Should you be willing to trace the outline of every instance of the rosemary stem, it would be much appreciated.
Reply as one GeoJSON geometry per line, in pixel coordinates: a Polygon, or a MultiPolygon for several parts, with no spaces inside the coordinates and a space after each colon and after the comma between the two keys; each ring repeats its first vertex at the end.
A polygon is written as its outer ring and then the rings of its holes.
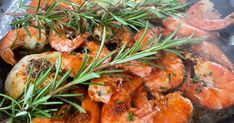
{"type": "Polygon", "coordinates": [[[46,13],[44,12],[36,12],[38,13],[34,12],[6,12],[6,15],[15,16],[24,16],[32,14],[42,15],[46,13]]]}
{"type": "Polygon", "coordinates": [[[49,95],[53,96],[57,94],[63,90],[72,86],[74,85],[72,83],[68,83],[63,86],[57,89],[49,95]]]}

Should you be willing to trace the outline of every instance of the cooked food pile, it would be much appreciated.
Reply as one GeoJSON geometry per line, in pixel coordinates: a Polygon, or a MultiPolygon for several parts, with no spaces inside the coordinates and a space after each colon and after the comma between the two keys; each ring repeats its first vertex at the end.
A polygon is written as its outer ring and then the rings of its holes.
{"type": "Polygon", "coordinates": [[[0,43],[0,55],[3,61],[13,66],[5,81],[5,93],[0,93],[0,115],[6,116],[2,121],[42,123],[126,123],[130,122],[143,123],[187,123],[191,121],[195,104],[211,110],[219,110],[228,108],[234,105],[234,65],[217,45],[217,31],[234,24],[234,12],[223,18],[213,9],[213,3],[208,0],[201,0],[190,6],[183,0],[134,0],[123,0],[119,1],[99,0],[34,0],[27,6],[22,3],[21,7],[27,8],[25,12],[19,11],[7,13],[17,19],[12,24],[15,28],[7,33],[0,43]],[[18,52],[27,50],[27,54],[18,53],[19,57],[14,54],[18,52]]]}

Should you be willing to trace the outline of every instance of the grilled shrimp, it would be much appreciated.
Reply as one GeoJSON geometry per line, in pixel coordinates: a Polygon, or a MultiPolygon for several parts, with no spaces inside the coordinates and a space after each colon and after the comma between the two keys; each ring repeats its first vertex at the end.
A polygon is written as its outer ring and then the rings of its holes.
{"type": "MultiPolygon", "coordinates": [[[[98,43],[94,41],[88,41],[90,42],[86,42],[86,47],[89,51],[88,56],[89,54],[92,58],[91,61],[93,61],[97,54],[100,48],[100,47],[99,43],[98,43]]],[[[106,48],[108,47],[103,47],[103,48],[100,54],[99,59],[100,61],[100,59],[105,57],[106,55],[110,53],[110,51],[106,48]]],[[[105,63],[110,61],[112,59],[110,58],[105,61],[103,62],[105,63]]]]}
{"type": "Polygon", "coordinates": [[[203,58],[217,63],[233,71],[234,71],[234,66],[230,59],[226,56],[224,52],[215,44],[207,41],[203,41],[202,43],[196,44],[191,46],[192,52],[203,58]]]}
{"type": "Polygon", "coordinates": [[[56,34],[53,30],[50,36],[50,40],[49,42],[51,47],[55,49],[56,51],[65,52],[72,52],[74,50],[78,48],[87,41],[87,39],[89,36],[89,34],[82,34],[77,36],[76,35],[74,39],[72,36],[72,35],[63,33],[60,35],[56,34]]]}
{"type": "Polygon", "coordinates": [[[100,119],[100,108],[97,102],[91,100],[89,96],[86,96],[84,100],[82,102],[81,106],[85,109],[86,113],[81,113],[77,112],[70,114],[70,112],[65,112],[65,116],[62,118],[45,118],[37,117],[32,120],[32,123],[99,123],[100,119]]]}
{"type": "Polygon", "coordinates": [[[211,31],[219,30],[231,25],[234,24],[234,13],[232,13],[223,19],[218,19],[219,17],[219,15],[214,12],[213,7],[213,3],[212,3],[207,0],[201,0],[192,6],[188,11],[186,17],[178,17],[178,18],[170,16],[167,18],[163,20],[163,24],[166,28],[167,29],[173,32],[179,27],[179,24],[181,26],[178,32],[179,35],[185,36],[189,36],[193,34],[196,36],[206,36],[210,35],[211,37],[211,31]]]}
{"type": "Polygon", "coordinates": [[[170,53],[166,53],[162,55],[162,56],[159,60],[155,61],[163,68],[156,68],[152,71],[150,75],[146,77],[144,77],[144,82],[145,86],[149,88],[152,91],[158,91],[163,92],[176,87],[182,83],[183,82],[184,74],[184,66],[182,61],[177,55],[170,53]]]}
{"type": "Polygon", "coordinates": [[[159,99],[156,98],[156,103],[155,101],[156,108],[158,112],[154,117],[153,120],[154,123],[187,123],[189,122],[192,115],[193,108],[192,104],[190,100],[182,96],[181,95],[179,92],[173,92],[175,93],[171,93],[165,96],[159,96],[159,99]]]}
{"type": "Polygon", "coordinates": [[[101,76],[103,77],[91,80],[92,85],[89,85],[88,92],[89,95],[92,100],[100,102],[107,103],[109,102],[111,97],[115,92],[116,91],[118,82],[120,82],[121,84],[122,79],[121,77],[109,76],[101,76]]]}
{"type": "Polygon", "coordinates": [[[201,0],[199,1],[189,8],[186,14],[187,14],[186,21],[187,22],[191,25],[192,25],[200,29],[208,31],[213,31],[222,29],[230,25],[234,24],[234,12],[233,12],[229,15],[222,19],[220,19],[220,17],[219,13],[214,10],[214,4],[208,0],[201,0]]]}
{"type": "MultiPolygon", "coordinates": [[[[31,77],[32,81],[36,79],[41,73],[46,71],[49,67],[54,66],[57,60],[60,53],[58,52],[46,52],[44,53],[38,54],[28,55],[21,59],[12,69],[8,75],[6,80],[5,83],[5,89],[7,94],[14,98],[16,98],[20,96],[23,92],[31,66],[34,66],[33,72],[31,77]]],[[[73,78],[79,70],[81,66],[83,61],[83,57],[80,54],[76,55],[64,53],[63,55],[62,53],[62,63],[61,67],[63,71],[70,69],[72,70],[71,75],[73,78]]],[[[51,76],[50,74],[48,78],[42,85],[43,86],[47,85],[53,78],[54,75],[52,71],[51,76]]]]}
{"type": "MultiPolygon", "coordinates": [[[[153,28],[152,28],[148,30],[147,31],[142,41],[141,40],[141,45],[144,45],[146,46],[143,47],[143,49],[147,49],[146,48],[150,46],[148,45],[147,45],[144,44],[149,44],[148,41],[154,36],[156,36],[160,34],[161,32],[162,34],[164,30],[160,27],[155,27],[153,28]]],[[[142,29],[138,32],[137,33],[134,38],[134,40],[136,43],[139,39],[140,40],[144,33],[144,29],[142,29]]],[[[155,40],[157,40],[156,38],[155,40]]]]}
{"type": "MultiPolygon", "coordinates": [[[[128,45],[126,46],[131,46],[132,44],[131,40],[132,38],[132,33],[130,29],[124,26],[122,27],[118,27],[120,28],[114,27],[110,27],[112,31],[108,30],[106,32],[106,37],[108,38],[112,37],[112,40],[111,40],[107,42],[113,43],[117,43],[122,45],[126,43],[128,45]]],[[[98,40],[102,40],[102,30],[104,26],[102,25],[98,25],[100,26],[95,27],[94,32],[94,38],[95,36],[98,40]]]]}
{"type": "Polygon", "coordinates": [[[142,77],[144,77],[149,76],[153,68],[150,66],[144,63],[134,60],[132,61],[131,61],[125,64],[116,65],[116,67],[121,69],[129,71],[135,75],[142,77]]]}
{"type": "Polygon", "coordinates": [[[189,24],[184,21],[186,20],[183,20],[183,17],[176,17],[170,16],[166,18],[162,21],[163,23],[163,24],[168,31],[172,32],[176,31],[176,30],[179,26],[180,28],[177,33],[177,35],[181,36],[182,37],[187,37],[192,35],[193,34],[195,36],[207,36],[211,35],[211,33],[200,29],[189,24]]]}
{"type": "Polygon", "coordinates": [[[154,92],[150,99],[147,95],[148,95],[146,89],[142,86],[138,88],[133,97],[133,105],[135,106],[134,113],[135,115],[139,117],[142,122],[147,123],[167,123],[165,122],[172,123],[170,122],[177,123],[188,123],[190,119],[192,114],[193,108],[192,104],[190,100],[184,97],[178,92],[170,93],[166,95],[165,96],[157,92],[154,92]]]}
{"type": "Polygon", "coordinates": [[[234,88],[233,90],[234,82],[234,75],[231,71],[220,65],[216,63],[209,61],[198,61],[194,67],[195,75],[192,79],[190,79],[182,86],[182,90],[186,96],[188,96],[191,100],[211,109],[221,109],[229,107],[234,104],[234,93],[233,95],[234,88]]]}
{"type": "Polygon", "coordinates": [[[30,35],[29,36],[23,27],[9,32],[8,32],[6,36],[1,40],[0,45],[0,55],[4,61],[8,63],[9,64],[13,65],[16,63],[16,59],[15,61],[13,50],[19,47],[24,47],[28,49],[30,49],[39,50],[43,48],[47,42],[46,41],[46,37],[44,32],[41,33],[41,37],[38,36],[39,32],[36,28],[32,27],[29,27],[28,29],[30,33],[30,35]]]}
{"type": "Polygon", "coordinates": [[[130,122],[139,123],[140,121],[138,117],[137,116],[133,116],[131,105],[131,94],[133,94],[137,88],[141,85],[143,81],[138,77],[131,77],[129,81],[125,81],[123,84],[122,88],[112,96],[109,102],[109,103],[104,104],[101,113],[101,122],[104,123],[126,123],[130,122]]]}

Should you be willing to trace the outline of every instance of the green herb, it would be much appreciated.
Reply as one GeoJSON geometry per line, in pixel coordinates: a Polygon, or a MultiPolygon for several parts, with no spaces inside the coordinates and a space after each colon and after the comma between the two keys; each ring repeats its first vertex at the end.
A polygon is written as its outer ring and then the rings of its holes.
{"type": "Polygon", "coordinates": [[[211,76],[212,76],[213,72],[211,71],[209,71],[208,75],[211,76]]]}
{"type": "Polygon", "coordinates": [[[130,112],[128,116],[128,121],[133,121],[134,120],[134,116],[133,112],[130,112]]]}
{"type": "Polygon", "coordinates": [[[123,100],[119,100],[115,103],[120,104],[124,104],[124,101],[123,100]]]}
{"type": "Polygon", "coordinates": [[[167,90],[167,88],[162,86],[160,86],[160,90],[164,90],[163,91],[167,90]]]}
{"type": "MultiPolygon", "coordinates": [[[[6,13],[13,16],[20,16],[19,18],[17,17],[15,22],[12,23],[13,26],[24,27],[30,36],[30,32],[27,30],[28,26],[32,26],[36,27],[40,32],[49,28],[53,30],[58,34],[60,34],[59,30],[65,30],[68,28],[73,29],[74,32],[79,33],[85,33],[83,32],[94,30],[95,27],[99,25],[103,25],[108,28],[112,26],[127,26],[133,29],[137,30],[140,28],[145,27],[146,22],[153,19],[157,19],[164,18],[170,15],[174,15],[184,8],[187,4],[183,5],[174,0],[173,1],[169,0],[146,0],[143,2],[137,3],[130,0],[124,0],[120,2],[116,2],[116,3],[111,0],[105,0],[87,1],[82,5],[65,0],[59,0],[53,2],[47,10],[42,10],[40,5],[37,6],[37,8],[30,8],[32,9],[36,9],[35,13],[20,12],[20,11],[6,13]],[[69,5],[72,10],[68,8],[62,7],[60,5],[61,3],[65,3],[69,5]],[[38,25],[33,25],[32,22],[36,22],[38,25]],[[65,19],[69,19],[66,22],[65,19]]],[[[152,26],[151,22],[149,25],[152,26]]],[[[43,1],[40,0],[39,3],[43,1]]]]}
{"type": "Polygon", "coordinates": [[[201,93],[202,92],[201,88],[197,88],[194,90],[198,93],[201,93]]]}
{"type": "Polygon", "coordinates": [[[171,74],[168,74],[168,79],[170,84],[172,79],[172,78],[171,74]]]}
{"type": "Polygon", "coordinates": [[[200,82],[200,77],[198,76],[194,76],[192,79],[194,83],[196,83],[200,82]]]}

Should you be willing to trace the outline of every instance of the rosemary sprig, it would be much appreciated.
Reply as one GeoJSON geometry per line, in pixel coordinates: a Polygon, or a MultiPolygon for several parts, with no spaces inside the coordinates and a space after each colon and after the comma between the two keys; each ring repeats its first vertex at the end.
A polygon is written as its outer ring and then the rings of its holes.
{"type": "MultiPolygon", "coordinates": [[[[51,74],[52,67],[45,71],[35,82],[30,82],[30,75],[29,73],[27,84],[24,93],[22,97],[16,100],[4,94],[0,94],[0,98],[1,97],[5,98],[1,104],[0,111],[8,115],[11,119],[17,119],[21,118],[26,120],[26,121],[30,122],[33,117],[44,117],[53,118],[52,113],[58,111],[58,107],[56,108],[46,106],[51,104],[56,105],[61,105],[67,103],[75,107],[81,112],[85,112],[85,110],[76,102],[69,100],[69,97],[80,96],[82,94],[70,94],[66,91],[70,89],[75,85],[84,83],[85,84],[92,79],[97,78],[106,73],[123,72],[119,70],[109,70],[110,67],[120,64],[126,63],[133,60],[138,60],[142,59],[145,60],[153,58],[158,51],[170,49],[182,45],[200,42],[201,38],[191,38],[173,39],[175,33],[165,39],[155,43],[155,40],[150,40],[149,44],[154,44],[143,50],[142,49],[141,43],[147,31],[146,27],[144,33],[140,40],[135,43],[133,47],[129,48],[123,47],[114,52],[118,54],[117,56],[113,58],[111,62],[105,63],[101,62],[113,56],[111,55],[106,56],[108,57],[104,57],[99,60],[99,55],[97,55],[94,61],[89,65],[86,59],[82,66],[85,66],[77,75],[71,82],[65,83],[71,71],[67,71],[63,76],[59,78],[61,63],[62,58],[60,56],[56,65],[56,69],[55,73],[54,78],[48,85],[42,88],[39,88],[40,83],[43,83],[47,77],[51,74]]],[[[104,26],[101,47],[97,54],[101,54],[103,46],[106,40],[106,29],[104,26]]],[[[30,71],[32,74],[33,66],[30,71]]],[[[146,26],[148,27],[148,22],[146,26]]]]}
{"type": "MultiPolygon", "coordinates": [[[[145,27],[146,22],[153,19],[158,19],[166,17],[169,15],[174,15],[185,6],[179,3],[175,0],[142,0],[142,2],[137,3],[130,0],[122,0],[119,2],[114,2],[111,0],[97,0],[92,2],[87,0],[83,5],[79,5],[75,3],[65,0],[60,0],[58,1],[54,1],[47,10],[42,10],[39,5],[35,8],[36,12],[10,12],[7,14],[15,16],[20,16],[20,18],[16,17],[16,21],[11,24],[14,26],[21,27],[25,27],[26,31],[28,26],[33,26],[40,30],[46,30],[48,26],[57,33],[59,34],[60,30],[66,30],[67,28],[72,29],[77,33],[83,33],[87,31],[92,31],[95,27],[99,25],[103,25],[108,28],[112,26],[123,26],[121,25],[127,26],[136,30],[140,28],[145,27]],[[69,5],[72,10],[68,8],[62,7],[61,8],[60,3],[65,3],[69,5]]],[[[40,0],[41,3],[44,0],[40,0]]],[[[149,25],[152,26],[151,22],[149,25]]]]}

